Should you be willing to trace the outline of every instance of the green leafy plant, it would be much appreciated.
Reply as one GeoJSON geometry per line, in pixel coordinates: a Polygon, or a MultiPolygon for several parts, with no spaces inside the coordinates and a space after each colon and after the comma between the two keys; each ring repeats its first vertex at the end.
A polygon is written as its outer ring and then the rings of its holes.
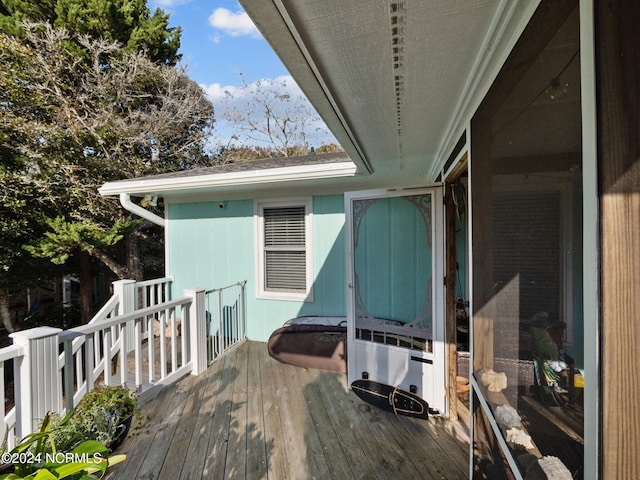
{"type": "Polygon", "coordinates": [[[56,427],[54,435],[55,444],[62,449],[71,449],[84,440],[95,440],[105,445],[112,450],[118,447],[117,443],[122,441],[127,433],[133,417],[140,423],[142,418],[136,393],[123,386],[104,386],[94,389],[85,395],[68,420],[55,416],[52,421],[56,427]]]}
{"type": "Polygon", "coordinates": [[[72,419],[73,411],[63,419],[57,427],[51,424],[51,415],[47,414],[41,425],[40,431],[26,436],[18,445],[9,452],[3,451],[2,456],[3,465],[0,470],[0,480],[13,480],[28,479],[47,480],[54,479],[88,480],[101,478],[108,467],[125,460],[127,456],[123,455],[109,456],[109,449],[103,444],[94,440],[87,440],[80,443],[69,451],[59,450],[56,446],[54,438],[57,428],[61,428],[72,419]]]}

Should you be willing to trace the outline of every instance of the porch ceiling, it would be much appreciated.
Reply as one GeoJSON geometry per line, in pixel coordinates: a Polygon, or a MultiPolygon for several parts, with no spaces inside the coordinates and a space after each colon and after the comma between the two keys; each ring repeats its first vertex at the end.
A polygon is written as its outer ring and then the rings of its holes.
{"type": "Polygon", "coordinates": [[[432,181],[464,128],[462,110],[469,107],[469,97],[486,71],[497,45],[511,33],[526,9],[538,2],[508,2],[497,0],[395,0],[378,2],[333,0],[239,0],[360,170],[402,184],[418,176],[432,181]]]}

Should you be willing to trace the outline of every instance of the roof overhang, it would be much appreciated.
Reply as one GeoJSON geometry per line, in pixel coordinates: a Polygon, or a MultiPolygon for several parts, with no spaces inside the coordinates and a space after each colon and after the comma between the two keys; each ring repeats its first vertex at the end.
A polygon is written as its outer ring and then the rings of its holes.
{"type": "Polygon", "coordinates": [[[257,185],[305,182],[356,176],[357,168],[353,163],[345,162],[335,163],[289,166],[275,168],[217,173],[203,173],[202,171],[182,172],[186,175],[166,175],[105,183],[99,190],[100,195],[117,195],[124,193],[131,195],[140,195],[153,194],[161,196],[180,194],[182,192],[204,192],[219,189],[239,187],[249,187],[257,185]]]}
{"type": "Polygon", "coordinates": [[[469,119],[539,2],[518,2],[510,0],[390,0],[373,2],[363,0],[239,0],[242,5],[361,172],[387,178],[389,184],[402,183],[404,179],[419,176],[426,181],[434,181],[468,123],[469,119]]]}
{"type": "Polygon", "coordinates": [[[345,150],[333,160],[312,160],[302,164],[276,164],[266,169],[251,161],[241,170],[203,169],[107,183],[100,188],[101,195],[159,195],[171,201],[189,201],[202,198],[253,198],[270,195],[308,193],[319,194],[383,188],[400,189],[431,185],[438,181],[447,161],[512,48],[540,1],[484,0],[386,0],[375,2],[360,0],[239,0],[345,150]]]}

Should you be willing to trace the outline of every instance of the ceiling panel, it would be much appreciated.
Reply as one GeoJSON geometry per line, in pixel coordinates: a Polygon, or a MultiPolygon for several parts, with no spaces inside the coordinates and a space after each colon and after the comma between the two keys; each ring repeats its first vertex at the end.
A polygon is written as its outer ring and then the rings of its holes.
{"type": "Polygon", "coordinates": [[[375,174],[408,178],[428,172],[432,167],[476,64],[484,55],[485,41],[507,5],[497,0],[395,0],[391,1],[345,0],[241,0],[241,2],[344,147],[360,166],[368,164],[375,174]]]}

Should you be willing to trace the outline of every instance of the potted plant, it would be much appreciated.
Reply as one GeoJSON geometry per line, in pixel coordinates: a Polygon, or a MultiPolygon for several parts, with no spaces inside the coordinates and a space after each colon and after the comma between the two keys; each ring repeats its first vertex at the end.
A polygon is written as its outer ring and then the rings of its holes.
{"type": "Polygon", "coordinates": [[[141,421],[141,415],[136,394],[125,386],[101,386],[87,393],[78,405],[69,420],[65,422],[58,416],[54,418],[54,423],[60,426],[55,430],[54,439],[59,448],[71,448],[84,440],[95,440],[103,444],[111,451],[117,449],[127,436],[134,416],[141,421]]]}

